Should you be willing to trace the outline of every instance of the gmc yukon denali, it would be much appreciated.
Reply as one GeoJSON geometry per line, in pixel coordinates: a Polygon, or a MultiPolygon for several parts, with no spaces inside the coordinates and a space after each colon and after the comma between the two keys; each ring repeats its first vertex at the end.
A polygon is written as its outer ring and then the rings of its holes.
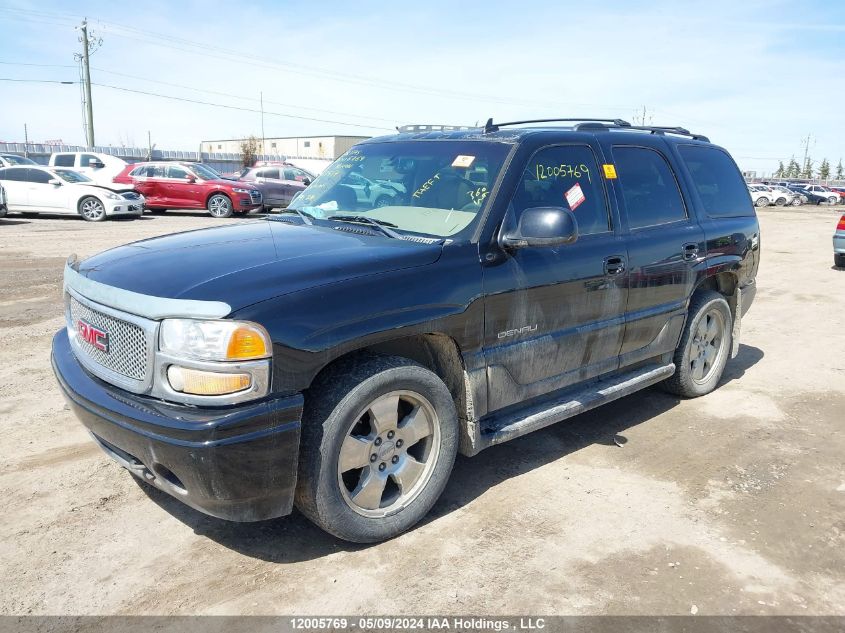
{"type": "Polygon", "coordinates": [[[52,364],[65,397],[100,447],[133,475],[204,513],[233,521],[254,521],[287,515],[294,505],[320,527],[343,539],[366,543],[391,538],[419,522],[444,489],[458,451],[468,456],[655,384],[680,397],[697,397],[714,390],[739,343],[740,324],[753,299],[760,254],[759,227],[748,191],[732,157],[703,136],[675,127],[634,126],[622,120],[559,120],[492,123],[480,127],[406,126],[393,135],[364,141],[339,158],[278,216],[145,240],[80,260],[71,255],[63,274],[67,324],[53,339],[52,364]],[[355,189],[361,181],[391,183],[396,195],[380,206],[355,189]]]}

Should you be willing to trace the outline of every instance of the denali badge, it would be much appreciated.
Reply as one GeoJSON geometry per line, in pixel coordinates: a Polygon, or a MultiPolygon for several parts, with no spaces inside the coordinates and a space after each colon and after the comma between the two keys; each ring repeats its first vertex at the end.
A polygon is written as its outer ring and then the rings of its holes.
{"type": "Polygon", "coordinates": [[[527,325],[517,329],[508,330],[498,333],[497,337],[500,339],[517,335],[525,334],[537,331],[539,325],[535,324],[532,326],[527,325]]]}
{"type": "Polygon", "coordinates": [[[86,341],[95,348],[105,353],[109,353],[109,335],[108,333],[80,319],[77,322],[77,331],[82,340],[86,341]]]}

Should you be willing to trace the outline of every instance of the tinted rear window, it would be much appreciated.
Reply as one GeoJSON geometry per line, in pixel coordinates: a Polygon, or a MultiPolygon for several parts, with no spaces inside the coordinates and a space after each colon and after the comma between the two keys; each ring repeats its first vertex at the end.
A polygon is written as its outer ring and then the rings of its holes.
{"type": "Polygon", "coordinates": [[[674,174],[665,158],[652,148],[617,146],[613,148],[614,160],[627,212],[629,225],[633,229],[642,228],[686,220],[687,216],[684,204],[674,174]]]}
{"type": "Polygon", "coordinates": [[[680,145],[679,152],[691,175],[694,184],[706,213],[711,217],[726,217],[749,216],[755,214],[746,184],[735,163],[727,153],[715,147],[680,145]]]}
{"type": "Polygon", "coordinates": [[[57,154],[54,163],[57,166],[71,167],[75,165],[74,164],[75,155],[71,154],[57,154]]]}

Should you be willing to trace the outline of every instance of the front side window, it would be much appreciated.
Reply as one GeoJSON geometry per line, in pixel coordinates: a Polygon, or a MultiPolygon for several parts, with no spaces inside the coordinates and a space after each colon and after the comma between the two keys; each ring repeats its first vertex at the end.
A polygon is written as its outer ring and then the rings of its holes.
{"type": "Polygon", "coordinates": [[[534,154],[526,166],[512,201],[516,219],[528,207],[562,207],[573,212],[577,220],[579,235],[590,235],[609,231],[611,227],[605,193],[593,151],[587,146],[566,145],[545,148],[534,154]]]}
{"type": "MultiPolygon", "coordinates": [[[[740,171],[732,159],[726,152],[714,147],[690,145],[678,145],[679,152],[688,170],[705,211],[709,217],[725,217],[746,216],[754,214],[753,206],[740,171]]],[[[758,187],[751,188],[756,191],[758,187]]]]}
{"type": "Polygon", "coordinates": [[[82,154],[80,160],[80,165],[84,167],[90,167],[92,162],[99,162],[99,160],[96,156],[89,154],[82,154]]]}
{"type": "Polygon", "coordinates": [[[290,206],[316,218],[363,215],[390,225],[395,230],[437,237],[469,236],[483,214],[494,183],[511,148],[511,144],[489,141],[438,140],[367,143],[352,148],[328,167],[290,206]],[[475,180],[469,177],[473,171],[476,175],[475,180]]]}
{"type": "Polygon", "coordinates": [[[191,167],[195,174],[200,178],[204,180],[218,180],[222,178],[220,174],[211,168],[207,166],[202,164],[195,163],[191,165],[191,167]]]}
{"type": "Polygon", "coordinates": [[[28,182],[42,184],[47,184],[52,179],[52,175],[47,172],[40,169],[28,169],[27,174],[25,180],[28,182]]]}
{"type": "Polygon", "coordinates": [[[621,188],[627,212],[629,227],[633,229],[658,225],[685,220],[687,215],[676,179],[666,159],[658,152],[650,148],[638,147],[614,146],[613,155],[619,184],[621,188]]]}
{"type": "Polygon", "coordinates": [[[178,179],[183,180],[187,178],[189,174],[186,170],[180,167],[172,166],[168,166],[167,177],[173,179],[178,179]]]}
{"type": "Polygon", "coordinates": [[[70,167],[74,166],[74,162],[75,156],[72,154],[57,154],[54,163],[57,166],[70,167]]]}

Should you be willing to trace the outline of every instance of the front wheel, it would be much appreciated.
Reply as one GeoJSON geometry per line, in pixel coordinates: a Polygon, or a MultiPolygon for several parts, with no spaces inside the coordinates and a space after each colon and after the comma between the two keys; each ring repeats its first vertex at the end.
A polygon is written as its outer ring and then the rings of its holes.
{"type": "Polygon", "coordinates": [[[679,345],[675,352],[674,359],[676,370],[674,375],[662,383],[665,390],[686,398],[691,398],[704,395],[714,390],[721,378],[729,356],[732,342],[732,316],[727,302],[722,295],[714,291],[700,291],[694,295],[690,303],[687,322],[679,345]]]}
{"type": "Polygon", "coordinates": [[[225,194],[215,194],[208,199],[207,209],[212,216],[219,218],[227,218],[232,216],[233,212],[233,208],[231,200],[225,194]]]}
{"type": "Polygon", "coordinates": [[[839,198],[832,196],[828,198],[828,202],[832,205],[838,204],[837,203],[839,198]]]}
{"type": "Polygon", "coordinates": [[[106,212],[103,203],[97,198],[93,196],[88,196],[80,200],[78,207],[79,212],[83,219],[87,221],[96,222],[104,220],[106,217],[106,212]]]}
{"type": "Polygon", "coordinates": [[[787,201],[785,197],[780,197],[775,201],[776,206],[783,206],[785,205],[787,201]]]}
{"type": "Polygon", "coordinates": [[[343,361],[316,381],[307,394],[302,424],[302,441],[296,499],[297,507],[312,521],[331,534],[351,542],[368,543],[393,538],[419,522],[429,511],[444,489],[456,456],[458,441],[457,413],[449,390],[436,374],[408,359],[390,356],[362,355],[343,361]]]}
{"type": "Polygon", "coordinates": [[[758,198],[755,204],[757,207],[761,207],[768,206],[769,204],[769,199],[765,197],[761,197],[759,198],[758,198]]]}

